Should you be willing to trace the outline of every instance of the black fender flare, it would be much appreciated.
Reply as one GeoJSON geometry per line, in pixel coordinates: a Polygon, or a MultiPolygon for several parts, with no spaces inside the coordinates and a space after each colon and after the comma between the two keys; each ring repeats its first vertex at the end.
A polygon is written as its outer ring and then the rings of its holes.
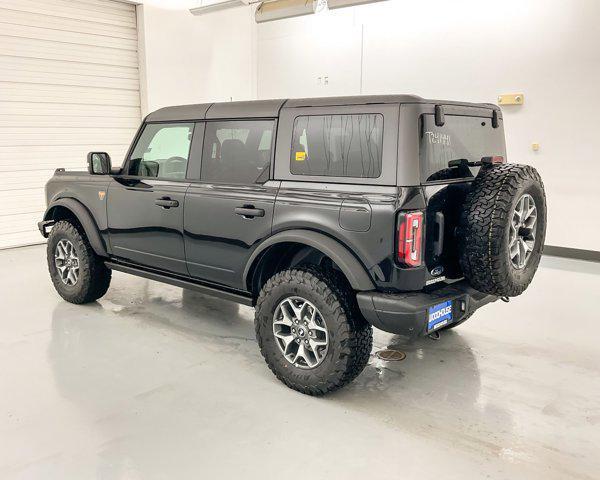
{"type": "Polygon", "coordinates": [[[44,215],[44,220],[53,220],[53,212],[55,208],[60,206],[70,210],[82,226],[90,244],[96,254],[103,257],[109,257],[103,241],[100,235],[98,227],[93,217],[87,208],[80,202],[73,198],[67,198],[63,197],[52,202],[48,207],[44,215]]]}
{"type": "Polygon", "coordinates": [[[366,269],[347,247],[335,240],[321,233],[309,230],[304,230],[297,229],[280,232],[266,239],[254,250],[247,263],[243,273],[243,284],[247,285],[248,277],[259,256],[267,249],[272,246],[281,243],[289,242],[303,244],[314,248],[326,255],[340,268],[348,280],[353,289],[359,291],[365,291],[374,290],[375,286],[366,269]]]}

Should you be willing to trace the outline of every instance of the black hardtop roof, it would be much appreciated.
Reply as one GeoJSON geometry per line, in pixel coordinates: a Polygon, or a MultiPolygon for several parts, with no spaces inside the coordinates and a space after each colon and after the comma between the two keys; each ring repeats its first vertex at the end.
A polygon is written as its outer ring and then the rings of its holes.
{"type": "Polygon", "coordinates": [[[460,102],[427,99],[414,95],[358,95],[356,96],[322,97],[312,98],[282,99],[226,102],[210,103],[164,107],[149,114],[146,118],[147,122],[160,121],[177,121],[215,119],[250,118],[278,118],[281,108],[290,108],[351,105],[420,103],[467,106],[485,108],[499,108],[493,104],[460,102]]]}

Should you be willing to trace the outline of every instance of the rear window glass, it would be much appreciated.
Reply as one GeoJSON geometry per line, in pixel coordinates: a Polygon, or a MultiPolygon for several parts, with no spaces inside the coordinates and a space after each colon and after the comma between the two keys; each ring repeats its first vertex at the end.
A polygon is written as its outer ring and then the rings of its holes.
{"type": "Polygon", "coordinates": [[[300,116],[295,119],[293,131],[290,164],[290,172],[295,175],[343,177],[368,178],[378,178],[381,174],[383,131],[383,114],[350,114],[348,115],[328,115],[300,116]]]}
{"type": "Polygon", "coordinates": [[[491,118],[445,115],[445,125],[439,127],[435,125],[434,115],[425,114],[421,116],[420,135],[420,165],[422,182],[427,182],[456,179],[471,178],[477,175],[479,167],[470,167],[464,164],[449,169],[448,163],[453,160],[465,159],[470,162],[477,162],[486,156],[505,155],[504,137],[502,128],[492,128],[491,118]]]}

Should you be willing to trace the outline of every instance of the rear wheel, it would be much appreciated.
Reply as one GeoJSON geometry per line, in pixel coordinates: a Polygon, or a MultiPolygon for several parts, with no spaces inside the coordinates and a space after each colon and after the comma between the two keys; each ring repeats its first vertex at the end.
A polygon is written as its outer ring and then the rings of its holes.
{"type": "Polygon", "coordinates": [[[67,220],[61,220],[54,225],[48,238],[47,247],[47,259],[50,275],[55,288],[61,297],[71,303],[80,304],[92,302],[103,296],[109,288],[111,277],[111,270],[106,267],[101,258],[96,255],[91,246],[81,227],[74,222],[67,220]]]}
{"type": "Polygon", "coordinates": [[[310,395],[322,395],[342,387],[359,375],[368,362],[372,346],[372,328],[361,316],[352,290],[335,274],[330,275],[316,269],[293,269],[280,272],[267,281],[257,300],[255,322],[256,334],[261,352],[267,364],[279,380],[291,388],[310,395]]]}

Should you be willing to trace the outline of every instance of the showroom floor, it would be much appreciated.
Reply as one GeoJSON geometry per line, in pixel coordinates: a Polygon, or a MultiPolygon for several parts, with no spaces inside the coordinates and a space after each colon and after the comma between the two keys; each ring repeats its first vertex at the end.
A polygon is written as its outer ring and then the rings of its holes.
{"type": "Polygon", "coordinates": [[[546,257],[530,291],[508,304],[498,302],[481,310],[471,321],[436,341],[426,338],[410,344],[397,337],[377,332],[375,349],[391,345],[407,353],[405,361],[385,364],[374,357],[362,375],[347,388],[324,398],[311,398],[287,389],[269,372],[260,355],[253,336],[252,309],[117,272],[107,296],[98,303],[79,307],[60,300],[47,276],[43,246],[0,251],[0,366],[0,478],[90,479],[281,478],[405,478],[426,479],[505,478],[598,479],[600,468],[600,357],[597,328],[600,264],[546,257]]]}

